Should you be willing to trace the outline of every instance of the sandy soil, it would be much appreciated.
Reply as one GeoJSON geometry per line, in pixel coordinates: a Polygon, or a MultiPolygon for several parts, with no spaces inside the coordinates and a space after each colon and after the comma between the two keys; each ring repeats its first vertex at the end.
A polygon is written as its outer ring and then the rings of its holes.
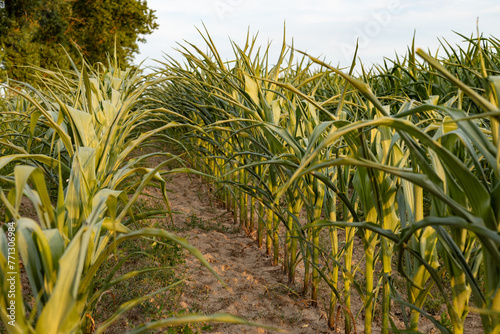
{"type": "MultiPolygon", "coordinates": [[[[184,237],[200,251],[228,286],[227,289],[195,259],[189,256],[186,263],[190,275],[180,301],[183,306],[200,305],[203,313],[228,313],[242,317],[248,320],[280,328],[292,333],[329,333],[324,312],[317,308],[309,307],[307,301],[286,285],[287,279],[280,266],[272,266],[271,258],[266,255],[264,249],[259,249],[255,240],[239,230],[233,223],[232,214],[221,208],[197,177],[182,174],[173,177],[168,187],[174,191],[168,196],[173,211],[183,212],[174,216],[174,225],[182,226],[188,218],[195,217],[203,222],[204,228],[194,228],[179,234],[184,237]],[[209,229],[211,224],[215,230],[209,229]]],[[[247,326],[225,325],[217,325],[210,333],[267,333],[268,330],[247,326]]]]}

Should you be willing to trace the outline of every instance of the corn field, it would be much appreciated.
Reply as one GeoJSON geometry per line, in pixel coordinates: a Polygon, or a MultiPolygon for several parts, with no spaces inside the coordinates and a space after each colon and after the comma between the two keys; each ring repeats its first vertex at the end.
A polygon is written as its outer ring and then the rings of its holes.
{"type": "MultiPolygon", "coordinates": [[[[372,333],[374,318],[380,318],[382,333],[396,332],[417,333],[424,317],[443,333],[464,333],[466,316],[478,314],[485,333],[500,333],[500,157],[499,153],[500,39],[464,36],[466,48],[443,43],[444,58],[437,58],[411,44],[406,54],[355,74],[355,60],[350,68],[341,69],[283,44],[277,60],[269,56],[270,45],[260,48],[250,36],[243,47],[233,43],[234,56],[229,62],[222,59],[208,33],[203,34],[207,49],[189,44],[181,48],[183,63],[166,57],[149,76],[133,70],[120,70],[116,64],[75,67],[71,74],[37,69],[42,86],[36,89],[26,84],[8,86],[0,107],[0,195],[6,221],[15,223],[16,251],[26,269],[36,306],[18,313],[17,327],[8,327],[9,333],[68,333],[92,331],[88,320],[102,291],[138,272],[107,280],[109,285],[95,292],[92,278],[120,242],[134,238],[165,238],[181,244],[210,269],[202,255],[184,240],[158,228],[135,229],[132,207],[143,188],[152,183],[161,188],[168,208],[164,176],[174,173],[195,173],[211,185],[238,225],[248,233],[255,233],[257,242],[285,271],[291,284],[299,282],[311,305],[319,307],[321,291],[327,290],[328,325],[333,329],[344,328],[345,333],[355,332],[356,319],[364,316],[364,333],[372,333]],[[152,169],[143,166],[146,155],[131,158],[132,152],[153,142],[175,147],[179,154],[161,153],[165,161],[152,169]],[[443,302],[448,318],[437,319],[426,310],[426,301],[438,294],[443,302]],[[38,221],[18,214],[23,196],[33,203],[38,221]],[[353,259],[355,240],[362,243],[363,261],[353,259]],[[350,306],[353,298],[360,298],[364,307],[356,311],[350,306]],[[173,160],[187,167],[165,169],[173,160]]],[[[0,233],[0,315],[4,324],[8,323],[8,239],[0,233]]],[[[134,333],[185,321],[222,321],[248,323],[238,318],[218,314],[162,320],[139,327],[134,333]]],[[[141,300],[135,300],[124,305],[95,332],[100,333],[141,300]]],[[[24,305],[20,285],[16,288],[15,304],[24,305]]]]}

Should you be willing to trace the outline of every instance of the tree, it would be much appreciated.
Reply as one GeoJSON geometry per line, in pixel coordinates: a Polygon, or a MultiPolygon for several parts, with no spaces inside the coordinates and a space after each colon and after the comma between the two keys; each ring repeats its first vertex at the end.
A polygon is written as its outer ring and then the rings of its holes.
{"type": "MultiPolygon", "coordinates": [[[[45,67],[59,65],[64,67],[68,60],[58,54],[57,44],[67,45],[64,33],[67,23],[61,19],[64,15],[61,1],[25,0],[5,0],[4,7],[0,9],[0,49],[2,61],[2,72],[6,72],[10,78],[27,81],[27,72],[26,65],[45,66],[45,67]]],[[[5,73],[1,76],[5,79],[5,73]]]]}
{"type": "Polygon", "coordinates": [[[144,35],[151,34],[157,27],[155,12],[147,7],[147,2],[142,0],[6,0],[0,2],[5,6],[0,6],[0,82],[7,76],[12,79],[23,81],[30,81],[29,72],[29,65],[51,68],[56,66],[65,70],[71,65],[63,47],[77,64],[83,55],[90,63],[105,62],[107,54],[113,54],[116,40],[117,59],[123,67],[131,64],[134,54],[138,53],[138,42],[145,42],[144,35]]]}
{"type": "Polygon", "coordinates": [[[92,63],[98,61],[102,61],[107,53],[113,52],[115,35],[118,43],[117,52],[118,59],[121,63],[128,64],[132,61],[133,55],[139,51],[137,42],[145,42],[145,39],[140,37],[142,35],[151,34],[158,26],[155,22],[156,18],[152,10],[148,9],[146,1],[129,0],[99,1],[80,0],[74,2],[72,10],[73,18],[71,19],[69,28],[70,34],[74,41],[80,48],[85,57],[92,63]]]}

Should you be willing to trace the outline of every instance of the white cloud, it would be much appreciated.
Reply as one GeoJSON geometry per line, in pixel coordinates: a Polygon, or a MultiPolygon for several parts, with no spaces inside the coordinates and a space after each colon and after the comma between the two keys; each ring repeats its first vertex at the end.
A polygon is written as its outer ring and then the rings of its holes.
{"type": "Polygon", "coordinates": [[[439,1],[423,0],[384,0],[380,1],[354,0],[349,1],[333,0],[314,0],[309,2],[293,0],[256,0],[252,1],[236,0],[192,0],[174,1],[148,0],[149,7],[157,11],[159,30],[146,37],[147,43],[140,46],[141,54],[136,57],[138,61],[146,57],[161,59],[163,51],[176,58],[180,58],[172,49],[185,40],[207,50],[205,45],[195,26],[203,31],[202,21],[205,24],[219,52],[224,59],[232,58],[233,52],[229,39],[241,45],[245,42],[248,28],[252,36],[259,32],[258,44],[265,48],[269,40],[273,40],[271,58],[276,57],[281,48],[284,21],[286,23],[287,43],[291,45],[293,37],[294,46],[298,49],[306,51],[315,56],[323,55],[330,63],[345,65],[350,64],[351,56],[345,50],[354,46],[358,37],[360,42],[360,55],[365,63],[380,62],[384,56],[394,58],[394,52],[405,53],[416,29],[416,41],[418,46],[435,50],[439,44],[438,38],[443,37],[453,45],[461,40],[453,31],[469,35],[476,32],[476,19],[479,15],[480,30],[487,35],[498,35],[497,19],[500,12],[500,6],[491,0],[443,0],[439,1]]]}

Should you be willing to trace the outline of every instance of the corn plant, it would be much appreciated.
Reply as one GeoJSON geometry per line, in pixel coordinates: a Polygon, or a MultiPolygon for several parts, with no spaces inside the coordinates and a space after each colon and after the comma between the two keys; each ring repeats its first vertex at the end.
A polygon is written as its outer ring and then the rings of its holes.
{"type": "MultiPolygon", "coordinates": [[[[1,283],[0,316],[4,325],[11,321],[8,308],[14,300],[17,307],[16,326],[5,325],[8,333],[72,333],[92,330],[90,323],[93,311],[100,296],[105,290],[94,291],[93,284],[96,273],[121,242],[138,238],[159,238],[171,240],[187,249],[204,264],[209,265],[201,254],[184,240],[162,230],[149,228],[134,230],[130,224],[134,219],[133,207],[143,188],[155,182],[161,189],[168,208],[164,174],[198,172],[187,168],[164,170],[168,163],[179,158],[170,154],[158,153],[168,158],[153,168],[144,168],[141,163],[152,154],[129,160],[130,153],[167,129],[181,126],[173,121],[153,129],[145,127],[149,118],[165,110],[145,110],[140,97],[151,83],[134,70],[121,71],[116,64],[106,67],[99,63],[93,68],[85,64],[71,74],[38,69],[47,87],[37,90],[27,84],[15,91],[16,111],[11,109],[12,103],[8,101],[0,117],[20,116],[18,120],[9,121],[1,143],[0,169],[5,170],[0,189],[0,199],[4,207],[10,240],[16,239],[15,247],[11,247],[4,233],[0,234],[0,271],[1,283]],[[15,297],[10,296],[6,273],[14,271],[8,268],[10,252],[15,254],[15,272],[19,273],[18,253],[26,270],[35,301],[33,306],[24,303],[19,276],[16,281],[15,297]],[[22,197],[27,197],[36,211],[37,219],[23,217],[19,210],[22,197]],[[139,181],[133,181],[137,175],[143,176],[139,181]],[[50,183],[46,183],[46,176],[50,176],[50,183]],[[7,168],[14,165],[12,173],[7,168]]],[[[95,331],[103,332],[127,311],[151,296],[147,295],[125,303],[95,331]]],[[[143,273],[162,268],[147,268],[117,277],[108,277],[106,285],[108,289],[122,281],[143,273]]],[[[145,326],[157,327],[203,320],[199,317],[192,317],[153,323],[145,326]]],[[[217,321],[247,322],[231,316],[219,315],[202,319],[217,321]]],[[[176,282],[152,294],[167,290],[181,282],[176,282]]]]}

